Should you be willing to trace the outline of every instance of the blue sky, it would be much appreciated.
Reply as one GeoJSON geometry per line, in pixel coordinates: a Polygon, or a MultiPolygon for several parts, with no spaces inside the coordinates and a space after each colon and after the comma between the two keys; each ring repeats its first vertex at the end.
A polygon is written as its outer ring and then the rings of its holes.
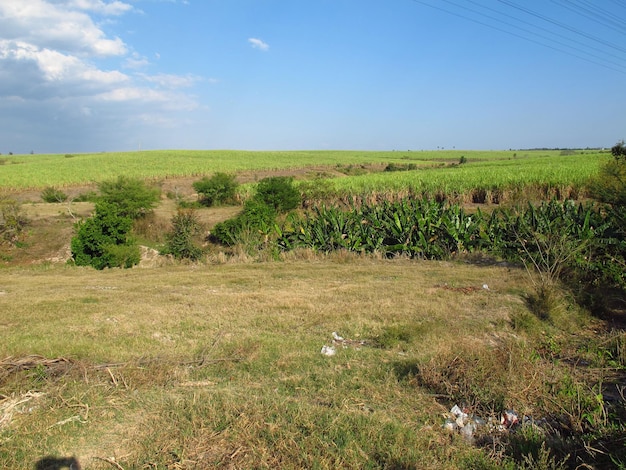
{"type": "Polygon", "coordinates": [[[611,146],[626,135],[626,5],[622,0],[95,0],[0,0],[0,153],[91,152],[146,149],[354,149],[373,150],[414,149],[506,149],[510,148],[611,146]]]}

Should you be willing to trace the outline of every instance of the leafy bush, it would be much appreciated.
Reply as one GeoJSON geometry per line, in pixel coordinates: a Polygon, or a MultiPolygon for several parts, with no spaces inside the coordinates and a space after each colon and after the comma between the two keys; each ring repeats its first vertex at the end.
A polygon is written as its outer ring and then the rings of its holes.
{"type": "Polygon", "coordinates": [[[293,178],[289,177],[269,177],[261,180],[258,184],[255,199],[265,204],[274,208],[276,212],[281,213],[287,212],[300,206],[301,202],[301,196],[299,192],[293,184],[293,178]]]}
{"type": "Polygon", "coordinates": [[[302,195],[303,199],[302,204],[305,208],[317,205],[320,205],[321,201],[328,200],[335,193],[330,180],[321,178],[301,182],[298,187],[302,195]]]}
{"type": "Polygon", "coordinates": [[[606,215],[605,219],[607,227],[606,233],[595,247],[595,257],[591,260],[588,273],[588,280],[592,282],[607,282],[626,291],[626,146],[623,140],[611,148],[611,153],[614,158],[603,165],[600,170],[598,176],[592,179],[589,185],[591,195],[608,206],[604,209],[606,215]]]}
{"type": "Polygon", "coordinates": [[[615,206],[626,207],[626,146],[622,140],[612,148],[611,152],[614,158],[606,163],[602,166],[597,177],[593,178],[590,182],[590,189],[591,195],[600,201],[615,206]]]}
{"type": "Polygon", "coordinates": [[[455,253],[478,250],[483,242],[480,231],[481,218],[480,213],[475,216],[468,216],[460,206],[422,200],[405,200],[397,202],[385,201],[381,204],[354,206],[349,212],[336,207],[315,207],[313,212],[303,217],[296,215],[289,217],[286,226],[278,240],[280,248],[287,250],[299,247],[306,247],[322,251],[329,251],[340,249],[362,252],[381,252],[391,256],[402,254],[413,257],[429,259],[440,259],[448,257],[455,253]]]}
{"type": "Polygon", "coordinates": [[[177,259],[189,259],[195,261],[201,258],[202,254],[202,250],[194,241],[195,236],[199,234],[201,230],[201,225],[194,210],[190,209],[187,210],[179,210],[172,220],[172,230],[167,236],[167,242],[165,248],[162,252],[164,254],[171,254],[177,259]]]}
{"type": "Polygon", "coordinates": [[[96,203],[95,213],[92,217],[80,222],[76,226],[77,235],[71,239],[71,251],[75,264],[81,266],[92,266],[97,269],[103,269],[107,267],[123,267],[127,268],[138,263],[140,257],[138,248],[129,237],[133,222],[129,216],[121,214],[118,205],[104,202],[96,203]]]}
{"type": "Polygon", "coordinates": [[[119,215],[130,218],[134,220],[151,211],[158,203],[160,196],[160,189],[147,186],[144,181],[137,179],[121,176],[115,181],[108,181],[100,183],[99,188],[101,196],[100,200],[109,204],[113,204],[117,205],[119,215]]]}
{"type": "Polygon", "coordinates": [[[73,202],[94,202],[92,203],[98,202],[99,198],[98,194],[94,191],[88,191],[80,194],[73,199],[73,202]]]}
{"type": "Polygon", "coordinates": [[[5,198],[0,198],[0,234],[1,240],[13,244],[18,243],[23,232],[28,222],[28,220],[22,212],[21,207],[19,202],[13,199],[5,198]]]}
{"type": "Polygon", "coordinates": [[[56,188],[52,187],[46,187],[42,192],[41,197],[44,202],[50,203],[54,203],[65,202],[68,198],[67,194],[56,188]]]}
{"type": "Polygon", "coordinates": [[[193,183],[193,188],[201,197],[200,202],[207,206],[211,206],[221,204],[226,204],[234,201],[238,184],[235,180],[235,176],[224,173],[218,172],[210,178],[205,177],[201,180],[193,183]]]}
{"type": "Polygon", "coordinates": [[[623,140],[614,145],[611,149],[611,153],[615,158],[616,160],[625,161],[626,161],[626,145],[624,141],[623,140]]]}
{"type": "Polygon", "coordinates": [[[217,224],[214,228],[211,234],[212,240],[227,246],[232,246],[242,242],[249,243],[264,241],[275,228],[275,222],[277,214],[273,207],[255,199],[245,202],[243,211],[236,217],[217,224]]]}
{"type": "Polygon", "coordinates": [[[387,165],[384,170],[385,172],[406,171],[412,171],[417,169],[418,168],[416,164],[414,163],[404,164],[400,164],[394,163],[392,162],[387,165]]]}
{"type": "Polygon", "coordinates": [[[133,243],[128,244],[121,244],[119,245],[113,244],[105,246],[105,251],[108,262],[108,267],[115,267],[130,268],[141,261],[141,253],[138,245],[133,243]]]}

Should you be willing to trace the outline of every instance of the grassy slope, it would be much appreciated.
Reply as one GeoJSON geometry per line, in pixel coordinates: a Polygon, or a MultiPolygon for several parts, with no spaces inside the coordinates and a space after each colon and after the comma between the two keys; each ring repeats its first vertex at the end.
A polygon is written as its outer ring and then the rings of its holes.
{"type": "Polygon", "coordinates": [[[205,266],[187,266],[102,272],[58,266],[0,270],[0,325],[3,335],[0,357],[39,354],[49,358],[71,358],[73,367],[52,373],[42,366],[9,378],[0,385],[5,398],[29,400],[0,425],[0,467],[26,470],[44,455],[77,456],[86,468],[111,468],[99,458],[114,457],[125,468],[205,468],[215,465],[230,467],[330,468],[335,467],[366,468],[463,468],[467,462],[484,459],[482,452],[450,437],[441,429],[442,416],[449,404],[437,402],[436,397],[410,380],[411,367],[453,345],[474,343],[479,350],[512,335],[508,318],[525,308],[518,294],[527,285],[523,272],[499,267],[478,267],[450,264],[339,258],[327,260],[205,266]],[[341,349],[334,358],[321,356],[320,347],[331,342],[333,330],[350,339],[367,341],[366,347],[341,349]],[[442,286],[491,286],[468,295],[442,286]],[[204,357],[207,363],[189,363],[204,357]],[[126,363],[105,368],[96,365],[126,363]],[[28,392],[43,394],[31,399],[28,392]]]}

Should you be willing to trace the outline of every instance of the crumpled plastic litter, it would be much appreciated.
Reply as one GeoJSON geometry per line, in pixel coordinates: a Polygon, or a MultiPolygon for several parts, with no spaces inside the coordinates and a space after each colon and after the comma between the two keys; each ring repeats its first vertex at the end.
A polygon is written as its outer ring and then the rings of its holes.
{"type": "Polygon", "coordinates": [[[353,340],[345,338],[335,331],[333,331],[331,335],[332,337],[332,345],[324,345],[321,350],[321,354],[327,356],[331,356],[335,355],[337,351],[336,347],[340,346],[344,349],[351,347],[358,349],[366,344],[366,341],[362,340],[353,340]]]}
{"type": "MultiPolygon", "coordinates": [[[[455,404],[450,410],[443,425],[444,429],[451,432],[458,432],[468,441],[473,442],[475,434],[479,430],[489,433],[500,433],[515,430],[521,423],[518,414],[513,410],[507,410],[503,412],[499,420],[492,418],[485,419],[481,417],[471,414],[467,408],[462,408],[455,404]]],[[[533,423],[532,419],[528,417],[523,417],[523,423],[533,423]]]]}
{"type": "Polygon", "coordinates": [[[512,410],[508,410],[504,411],[501,417],[501,424],[505,429],[509,429],[514,426],[518,424],[519,424],[519,419],[517,414],[512,410]]]}

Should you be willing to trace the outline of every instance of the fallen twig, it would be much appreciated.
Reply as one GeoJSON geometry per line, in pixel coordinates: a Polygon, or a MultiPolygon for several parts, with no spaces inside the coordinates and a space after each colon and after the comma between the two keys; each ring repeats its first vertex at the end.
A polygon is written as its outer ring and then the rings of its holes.
{"type": "Polygon", "coordinates": [[[94,459],[106,462],[113,466],[114,467],[119,470],[126,470],[112,458],[106,458],[95,456],[94,459]]]}

